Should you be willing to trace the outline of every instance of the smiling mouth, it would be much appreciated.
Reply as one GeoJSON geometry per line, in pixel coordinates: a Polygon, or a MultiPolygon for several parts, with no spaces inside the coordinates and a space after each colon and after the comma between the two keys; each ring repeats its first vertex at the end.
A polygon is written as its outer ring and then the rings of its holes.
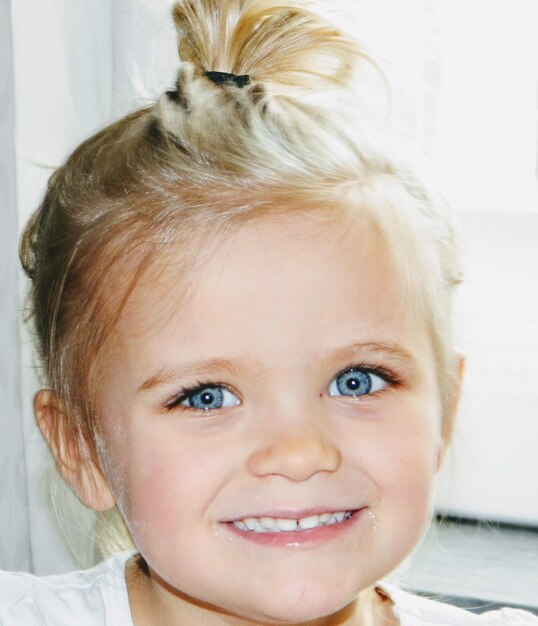
{"type": "Polygon", "coordinates": [[[295,533],[322,527],[335,525],[351,519],[355,510],[346,510],[348,511],[325,512],[318,515],[311,515],[297,519],[288,518],[260,517],[249,517],[238,520],[232,522],[237,529],[241,531],[257,533],[295,533]]]}

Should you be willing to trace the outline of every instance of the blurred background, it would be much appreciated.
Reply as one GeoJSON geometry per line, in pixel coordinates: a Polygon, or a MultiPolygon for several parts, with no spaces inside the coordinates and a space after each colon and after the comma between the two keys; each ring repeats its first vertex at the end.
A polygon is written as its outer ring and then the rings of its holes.
{"type": "MultiPolygon", "coordinates": [[[[457,344],[467,356],[466,379],[454,446],[439,480],[437,511],[439,517],[404,577],[407,584],[419,591],[482,607],[499,602],[538,608],[538,296],[538,2],[534,0],[321,0],[314,2],[329,18],[352,32],[377,56],[393,88],[390,121],[400,140],[424,154],[429,169],[461,216],[466,260],[466,280],[457,297],[457,344]]],[[[0,568],[52,573],[74,568],[74,560],[64,545],[47,497],[46,469],[50,461],[34,425],[31,399],[40,382],[29,331],[21,322],[26,286],[16,260],[18,233],[40,201],[48,176],[80,141],[111,120],[155,98],[173,82],[177,68],[175,36],[169,14],[171,0],[0,0],[0,399],[0,537],[0,568]]]]}

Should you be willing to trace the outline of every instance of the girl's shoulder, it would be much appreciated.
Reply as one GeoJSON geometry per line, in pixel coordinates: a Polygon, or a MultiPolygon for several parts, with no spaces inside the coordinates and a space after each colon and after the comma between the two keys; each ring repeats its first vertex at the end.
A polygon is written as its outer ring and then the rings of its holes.
{"type": "Polygon", "coordinates": [[[0,626],[74,626],[103,626],[108,623],[117,626],[132,626],[124,573],[126,561],[132,556],[133,552],[126,552],[116,555],[91,569],[59,575],[40,577],[21,572],[0,572],[0,626]]]}
{"type": "Polygon", "coordinates": [[[394,604],[393,611],[402,626],[532,626],[538,626],[538,617],[526,611],[508,608],[490,611],[478,614],[437,601],[412,594],[388,583],[383,583],[378,586],[380,590],[392,600],[394,604]]]}

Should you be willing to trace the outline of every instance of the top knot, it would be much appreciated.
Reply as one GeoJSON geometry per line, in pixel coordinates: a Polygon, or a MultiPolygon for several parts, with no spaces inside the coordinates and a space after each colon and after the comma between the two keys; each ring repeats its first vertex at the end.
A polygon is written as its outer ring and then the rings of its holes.
{"type": "Polygon", "coordinates": [[[358,44],[322,18],[294,0],[279,1],[275,0],[177,0],[172,11],[178,34],[178,50],[182,62],[189,62],[204,72],[250,76],[253,81],[281,87],[277,91],[296,88],[303,88],[310,91],[350,84],[358,59],[367,57],[358,44]]]}
{"type": "Polygon", "coordinates": [[[343,130],[349,116],[356,124],[356,67],[359,60],[369,58],[358,44],[322,18],[292,0],[177,0],[172,10],[178,33],[178,46],[181,62],[174,89],[161,96],[155,108],[155,115],[163,129],[174,137],[181,150],[228,173],[250,171],[253,162],[258,163],[258,171],[272,178],[273,174],[265,163],[279,153],[282,167],[291,170],[305,160],[315,165],[319,160],[319,151],[334,154],[336,160],[353,162],[356,149],[343,130]],[[220,89],[212,88],[209,81],[220,85],[220,89]]]}

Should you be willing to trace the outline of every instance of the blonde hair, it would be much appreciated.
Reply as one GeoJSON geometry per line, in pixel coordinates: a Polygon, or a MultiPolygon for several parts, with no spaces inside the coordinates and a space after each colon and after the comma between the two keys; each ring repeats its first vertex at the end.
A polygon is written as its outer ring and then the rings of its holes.
{"type": "Polygon", "coordinates": [[[95,433],[99,406],[90,391],[100,351],[135,286],[165,245],[181,242],[186,263],[200,262],[199,244],[244,222],[277,211],[332,211],[346,206],[346,211],[369,220],[383,236],[413,297],[408,298],[428,323],[439,364],[439,379],[444,403],[448,403],[453,364],[450,355],[450,303],[452,290],[461,278],[452,213],[439,196],[382,147],[367,141],[358,121],[342,116],[335,106],[349,100],[362,62],[372,62],[360,45],[299,3],[282,0],[179,0],[173,7],[181,62],[175,86],[154,103],[123,118],[83,142],[50,178],[45,198],[22,235],[21,261],[32,282],[31,297],[39,349],[50,385],[62,395],[72,418],[71,429],[82,435],[97,456],[95,433]],[[250,84],[241,88],[230,81],[218,86],[206,74],[207,70],[250,75],[250,84]]]}

